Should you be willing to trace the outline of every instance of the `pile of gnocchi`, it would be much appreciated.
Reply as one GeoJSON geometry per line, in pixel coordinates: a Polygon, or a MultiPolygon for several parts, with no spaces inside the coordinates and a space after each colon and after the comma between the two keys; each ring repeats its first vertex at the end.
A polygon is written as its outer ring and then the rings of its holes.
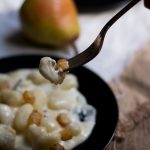
{"type": "Polygon", "coordinates": [[[78,91],[78,84],[77,77],[72,74],[67,74],[65,79],[61,85],[54,85],[44,78],[41,75],[37,69],[21,69],[19,70],[13,71],[6,74],[0,74],[0,150],[63,150],[67,150],[72,149],[79,144],[87,139],[91,133],[93,128],[95,124],[95,120],[96,112],[95,108],[88,104],[85,97],[78,91]]]}

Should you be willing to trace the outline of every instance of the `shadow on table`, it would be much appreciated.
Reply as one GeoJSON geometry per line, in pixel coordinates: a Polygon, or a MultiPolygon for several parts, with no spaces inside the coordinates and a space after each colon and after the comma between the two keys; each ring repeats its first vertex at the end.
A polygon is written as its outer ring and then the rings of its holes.
{"type": "Polygon", "coordinates": [[[31,41],[27,38],[25,37],[21,31],[22,30],[17,30],[19,31],[15,31],[8,35],[5,40],[6,40],[7,43],[19,46],[27,47],[26,46],[37,48],[39,49],[42,48],[49,50],[49,49],[53,50],[57,50],[61,48],[57,48],[52,46],[45,46],[44,44],[44,46],[40,44],[35,43],[31,41]]]}
{"type": "Polygon", "coordinates": [[[33,50],[38,51],[52,51],[52,53],[57,52],[55,53],[59,53],[59,51],[64,53],[68,53],[68,47],[60,48],[58,48],[50,46],[45,46],[38,44],[35,43],[29,40],[25,37],[21,31],[21,27],[19,18],[18,11],[7,11],[9,12],[1,13],[0,14],[0,48],[7,51],[18,51],[20,52],[25,51],[29,51],[33,50]]]}

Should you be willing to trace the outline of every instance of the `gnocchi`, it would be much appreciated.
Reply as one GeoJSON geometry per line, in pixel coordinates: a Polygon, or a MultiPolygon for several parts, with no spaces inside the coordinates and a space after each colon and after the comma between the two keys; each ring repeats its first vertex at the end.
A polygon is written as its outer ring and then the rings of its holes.
{"type": "MultiPolygon", "coordinates": [[[[66,74],[66,77],[62,84],[58,85],[54,85],[47,80],[43,78],[40,74],[37,69],[22,69],[4,74],[0,74],[0,150],[70,150],[82,142],[86,140],[92,131],[95,123],[95,119],[96,111],[93,107],[88,104],[85,97],[78,91],[78,82],[77,77],[72,74],[66,74]]],[[[63,62],[59,62],[59,65],[64,65],[63,62]]]]}
{"type": "Polygon", "coordinates": [[[14,150],[15,146],[15,142],[16,134],[15,130],[14,130],[10,127],[6,125],[0,124],[0,149],[3,150],[14,150]]]}
{"type": "Polygon", "coordinates": [[[25,104],[21,106],[18,110],[15,117],[14,122],[15,128],[20,131],[25,129],[26,128],[28,124],[28,120],[33,110],[33,108],[31,104],[25,104]]]}
{"type": "Polygon", "coordinates": [[[12,124],[14,117],[14,112],[13,114],[11,109],[8,105],[2,104],[0,104],[0,124],[12,125],[12,124]]]}

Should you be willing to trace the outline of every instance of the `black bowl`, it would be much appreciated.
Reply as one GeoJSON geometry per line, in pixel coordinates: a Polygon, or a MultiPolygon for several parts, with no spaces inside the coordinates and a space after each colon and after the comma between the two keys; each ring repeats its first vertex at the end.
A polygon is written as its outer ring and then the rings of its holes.
{"type": "MultiPolygon", "coordinates": [[[[84,67],[79,67],[75,69],[71,72],[71,73],[75,74],[78,78],[80,87],[79,88],[80,92],[84,94],[87,99],[89,103],[95,107],[97,111],[96,124],[93,131],[91,135],[86,141],[75,148],[73,149],[76,150],[100,150],[105,149],[111,140],[114,134],[117,125],[118,119],[118,107],[114,95],[106,83],[98,76],[94,73],[88,69],[84,67]]],[[[0,72],[3,73],[11,71],[16,69],[23,68],[37,68],[39,63],[40,58],[44,56],[41,55],[25,55],[21,56],[14,56],[6,58],[0,59],[0,72]]]]}

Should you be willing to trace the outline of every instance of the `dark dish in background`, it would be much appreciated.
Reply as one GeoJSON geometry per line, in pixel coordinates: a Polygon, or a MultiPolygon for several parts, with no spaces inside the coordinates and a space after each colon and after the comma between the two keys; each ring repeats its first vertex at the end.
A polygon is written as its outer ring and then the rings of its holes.
{"type": "Polygon", "coordinates": [[[79,8],[79,11],[83,12],[81,11],[102,11],[106,9],[111,9],[116,6],[122,2],[130,1],[128,0],[74,0],[74,1],[77,6],[78,10],[79,8]]]}
{"type": "MultiPolygon", "coordinates": [[[[99,77],[96,74],[89,70],[84,67],[80,67],[70,72],[77,76],[79,81],[79,90],[84,94],[87,99],[89,103],[95,107],[97,111],[96,124],[94,129],[91,135],[85,142],[81,144],[73,150],[100,150],[104,149],[108,145],[114,134],[117,125],[118,119],[118,109],[117,105],[116,100],[112,92],[106,83],[99,77]]],[[[39,63],[39,61],[43,55],[24,55],[22,56],[14,56],[6,58],[0,59],[0,72],[3,73],[23,68],[37,68],[39,63]]]]}

